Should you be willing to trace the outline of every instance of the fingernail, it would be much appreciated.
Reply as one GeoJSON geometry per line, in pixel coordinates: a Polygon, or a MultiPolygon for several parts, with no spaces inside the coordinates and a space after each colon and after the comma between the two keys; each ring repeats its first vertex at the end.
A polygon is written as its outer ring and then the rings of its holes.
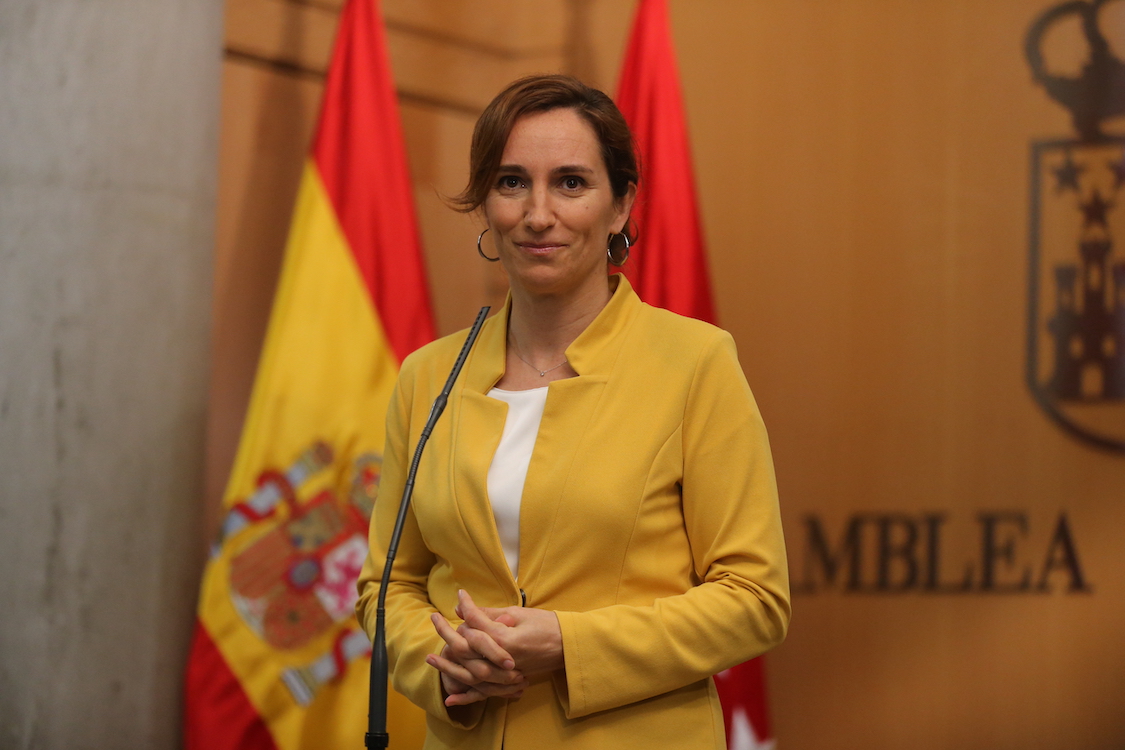
{"type": "Polygon", "coordinates": [[[513,669],[515,665],[513,660],[509,659],[503,661],[503,668],[509,670],[513,669]]]}

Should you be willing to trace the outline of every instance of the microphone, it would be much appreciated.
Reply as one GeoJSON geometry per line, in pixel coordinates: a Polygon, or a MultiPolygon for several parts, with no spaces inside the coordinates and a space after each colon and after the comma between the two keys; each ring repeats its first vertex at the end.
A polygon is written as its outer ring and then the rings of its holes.
{"type": "Polygon", "coordinates": [[[427,421],[421,433],[409,470],[392,535],[389,543],[377,601],[376,626],[372,649],[370,676],[368,730],[365,736],[365,747],[371,750],[387,748],[389,743],[389,735],[386,730],[388,665],[385,638],[385,602],[393,564],[397,551],[414,487],[415,478],[423,450],[438,419],[446,407],[451,390],[481,329],[490,307],[484,306],[479,312],[446,382],[431,408],[427,421]]]}

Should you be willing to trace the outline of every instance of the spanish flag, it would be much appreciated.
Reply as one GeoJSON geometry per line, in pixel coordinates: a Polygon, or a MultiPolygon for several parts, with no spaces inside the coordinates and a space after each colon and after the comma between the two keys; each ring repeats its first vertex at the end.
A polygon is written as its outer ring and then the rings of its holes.
{"type": "MultiPolygon", "coordinates": [[[[354,619],[355,581],[367,552],[367,523],[378,492],[385,412],[402,358],[434,336],[411,187],[378,0],[349,0],[343,11],[327,79],[318,128],[303,174],[267,334],[235,463],[225,491],[223,524],[204,573],[195,634],[186,676],[185,743],[188,750],[324,750],[361,747],[366,726],[370,643],[354,619]]],[[[425,731],[421,712],[393,693],[389,714],[390,730],[403,747],[420,746],[425,731]]]]}
{"type": "MultiPolygon", "coordinates": [[[[636,137],[643,173],[634,212],[639,226],[637,249],[624,269],[639,296],[647,303],[713,323],[717,323],[707,265],[706,253],[696,197],[691,152],[666,0],[640,0],[629,40],[616,101],[636,137]]],[[[717,674],[715,679],[723,707],[729,749],[733,750],[770,750],[776,746],[769,720],[762,657],[717,674]]]]}

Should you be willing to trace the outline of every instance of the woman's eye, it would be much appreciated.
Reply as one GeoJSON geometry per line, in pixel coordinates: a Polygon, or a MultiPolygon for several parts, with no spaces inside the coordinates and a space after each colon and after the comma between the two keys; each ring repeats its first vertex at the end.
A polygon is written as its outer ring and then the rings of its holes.
{"type": "Polygon", "coordinates": [[[516,189],[520,187],[521,183],[520,178],[513,176],[505,176],[500,179],[500,187],[506,189],[516,189]]]}
{"type": "Polygon", "coordinates": [[[568,177],[563,180],[564,187],[569,190],[576,190],[582,187],[583,183],[581,179],[577,177],[568,177]]]}

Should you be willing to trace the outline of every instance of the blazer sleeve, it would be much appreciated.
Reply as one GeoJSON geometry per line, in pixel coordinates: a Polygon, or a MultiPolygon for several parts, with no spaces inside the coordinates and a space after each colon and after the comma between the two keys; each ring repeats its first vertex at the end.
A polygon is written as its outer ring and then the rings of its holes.
{"type": "MultiPolygon", "coordinates": [[[[412,509],[407,514],[386,597],[386,637],[389,670],[394,688],[429,714],[455,726],[469,728],[475,726],[483,714],[484,702],[474,704],[458,713],[467,720],[463,723],[451,718],[445,706],[439,672],[424,662],[427,655],[441,652],[444,642],[433,627],[429,617],[436,611],[429,598],[428,579],[436,559],[423,540],[412,509]]],[[[359,597],[356,607],[357,617],[370,638],[374,638],[378,596],[386,555],[409,468],[410,398],[409,380],[401,375],[388,408],[383,470],[369,533],[369,553],[357,582],[359,597]]]]}
{"type": "Polygon", "coordinates": [[[615,605],[586,612],[557,612],[563,636],[565,673],[556,676],[556,686],[567,716],[573,718],[635,702],[691,684],[767,651],[784,639],[790,616],[788,576],[774,471],[764,424],[737,359],[733,338],[718,330],[696,361],[680,429],[670,440],[680,440],[683,464],[681,489],[684,527],[689,538],[697,584],[684,593],[658,599],[648,606],[615,605]]]}

